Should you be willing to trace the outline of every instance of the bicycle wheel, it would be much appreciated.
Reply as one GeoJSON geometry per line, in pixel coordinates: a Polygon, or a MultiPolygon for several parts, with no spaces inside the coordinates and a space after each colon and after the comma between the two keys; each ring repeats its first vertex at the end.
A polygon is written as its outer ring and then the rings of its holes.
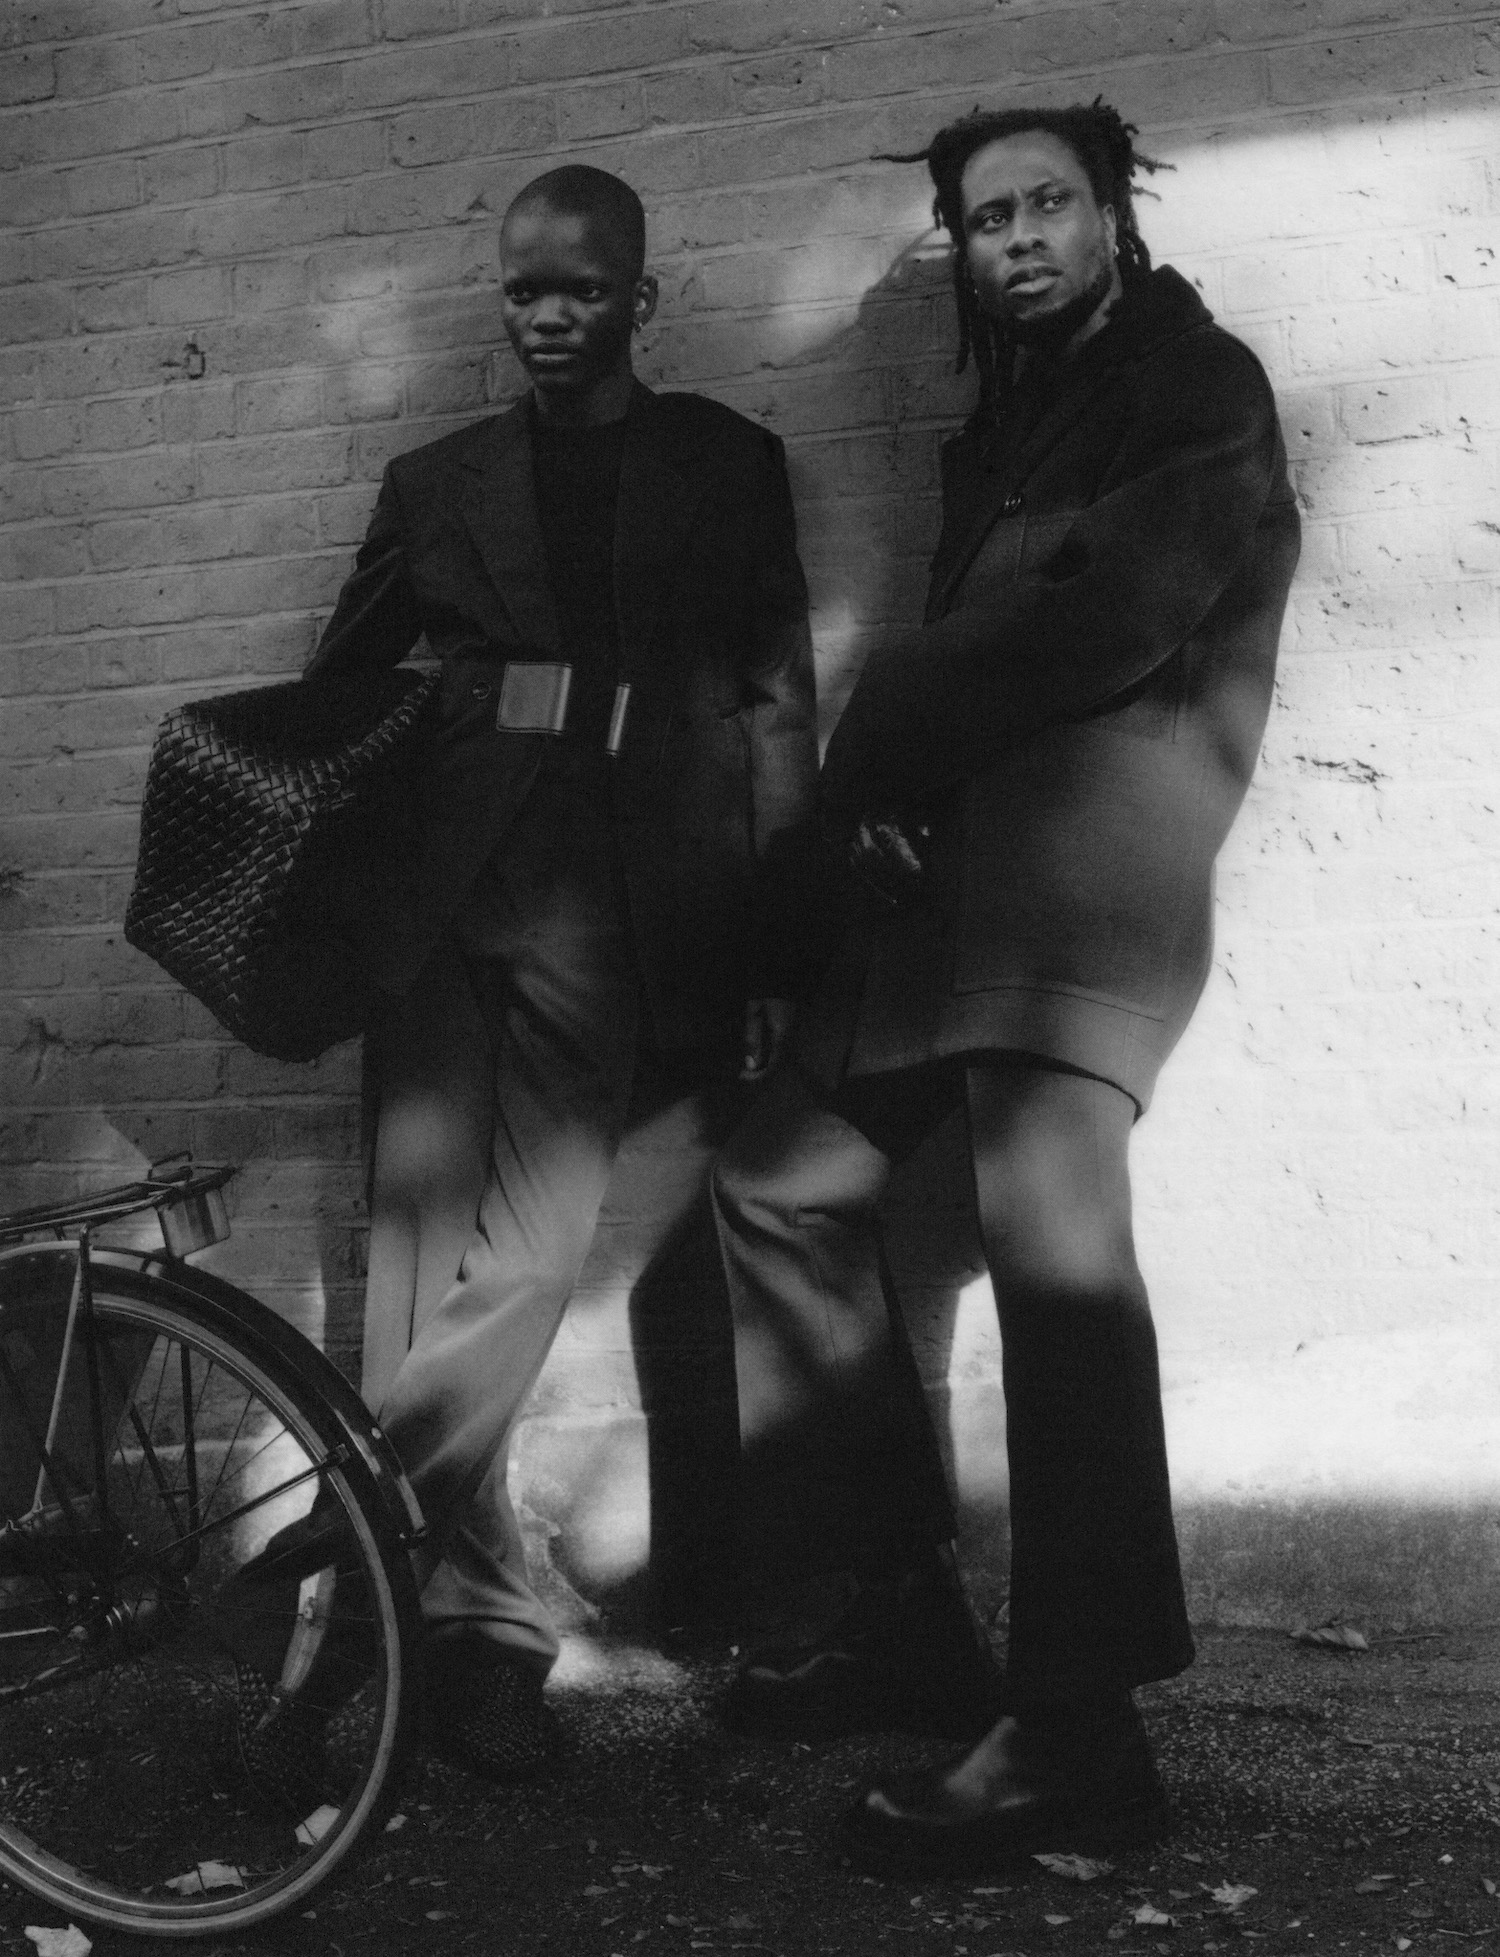
{"type": "Polygon", "coordinates": [[[294,1368],[279,1321],[271,1343],[253,1334],[266,1309],[203,1278],[93,1260],[92,1311],[74,1299],[77,1252],[55,1244],[0,1258],[0,1872],[69,1913],[123,1930],[165,1937],[227,1932],[293,1906],[338,1866],[382,1816],[410,1735],[415,1694],[402,1688],[416,1610],[414,1583],[369,1466],[318,1386],[320,1354],[294,1368]],[[306,1530],[316,1507],[319,1565],[262,1578],[266,1551],[306,1530]]]}

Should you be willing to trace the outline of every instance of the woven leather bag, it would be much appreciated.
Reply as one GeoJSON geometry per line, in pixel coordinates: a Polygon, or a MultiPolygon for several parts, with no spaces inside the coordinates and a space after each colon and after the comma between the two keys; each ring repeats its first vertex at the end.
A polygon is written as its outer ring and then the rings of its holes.
{"type": "Polygon", "coordinates": [[[285,1060],[307,1060],[363,1029],[372,999],[355,954],[337,927],[341,898],[363,866],[411,848],[415,824],[415,786],[437,674],[399,669],[379,674],[275,684],[188,704],[167,715],[158,732],[147,775],[137,869],[125,919],[125,936],[203,1003],[230,1032],[258,1053],[285,1060]]]}

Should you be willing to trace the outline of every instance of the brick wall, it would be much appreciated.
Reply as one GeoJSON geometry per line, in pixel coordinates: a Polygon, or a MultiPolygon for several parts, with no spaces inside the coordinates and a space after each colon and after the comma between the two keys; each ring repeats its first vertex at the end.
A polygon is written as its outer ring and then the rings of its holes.
{"type": "MultiPolygon", "coordinates": [[[[222,1264],[349,1361],[357,1343],[360,1240],[356,1051],[286,1068],[241,1051],[120,937],[149,735],[172,702],[299,668],[345,572],[388,456],[513,398],[517,373],[495,343],[495,223],[517,186],[567,154],[620,171],[644,194],[664,300],[640,362],[648,381],[713,392],[788,438],[829,718],[871,644],[912,626],[935,526],[935,443],[968,400],[950,373],[951,319],[920,172],[870,161],[981,100],[1112,98],[1171,163],[1142,227],[1267,362],[1279,390],[1308,529],[1264,767],[1224,861],[1217,973],[1136,1150],[1142,1247],[1157,1305],[1190,1572],[1201,1612],[1270,1617],[1350,1603],[1391,1619],[1477,1608],[1496,1574],[1494,1429],[1497,1128],[1494,758],[1499,727],[1495,108],[1500,97],[1500,8],[1473,0],[626,0],[268,0],[16,0],[1,23],[0,578],[3,582],[2,1201],[32,1200],[180,1145],[246,1162],[222,1264]]],[[[642,1443],[623,1294],[648,1247],[633,1192],[690,1179],[703,1154],[690,1120],[625,1163],[598,1252],[521,1449],[527,1499],[566,1536],[583,1587],[625,1581],[644,1543],[642,1443]]],[[[1003,1488],[994,1330],[961,1215],[933,1205],[948,1135],[896,1191],[897,1249],[927,1374],[948,1414],[976,1566],[1003,1488]]]]}

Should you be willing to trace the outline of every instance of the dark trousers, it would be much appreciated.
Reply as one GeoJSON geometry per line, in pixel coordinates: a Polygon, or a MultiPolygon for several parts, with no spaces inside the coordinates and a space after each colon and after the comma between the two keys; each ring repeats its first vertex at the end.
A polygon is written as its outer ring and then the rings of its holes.
{"type": "Polygon", "coordinates": [[[775,1531],[828,1568],[888,1567],[953,1530],[934,1441],[883,1275],[875,1209],[893,1168],[957,1102],[967,1107],[978,1218],[1000,1318],[1010,1480],[1011,1584],[1008,1686],[1014,1704],[1113,1690],[1178,1673],[1192,1658],[1171,1510],[1154,1330],[1133,1247],[1126,1152],[1136,1104],[1110,1083],[1003,1054],[852,1081],[828,1098],[792,1069],[768,1084],[715,1170],[714,1194],[735,1322],[746,1487],[774,1491],[775,1531]]]}

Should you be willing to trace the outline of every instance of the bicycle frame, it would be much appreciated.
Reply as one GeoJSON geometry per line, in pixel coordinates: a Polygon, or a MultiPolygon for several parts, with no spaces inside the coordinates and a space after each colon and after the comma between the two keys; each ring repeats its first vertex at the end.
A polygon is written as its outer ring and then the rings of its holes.
{"type": "MultiPolygon", "coordinates": [[[[96,1375],[98,1350],[92,1323],[93,1271],[96,1263],[158,1274],[231,1318],[235,1336],[254,1356],[280,1359],[307,1373],[338,1419],[346,1452],[330,1456],[330,1464],[342,1466],[352,1456],[373,1483],[395,1542],[408,1553],[427,1533],[424,1518],[394,1450],[353,1389],[322,1352],[250,1294],[187,1263],[186,1258],[231,1234],[221,1192],[237,1171],[233,1164],[194,1171],[185,1155],[153,1163],[144,1179],[84,1198],[0,1216],[0,1267],[13,1255],[36,1251],[35,1238],[51,1234],[61,1255],[76,1254],[77,1264],[48,1432],[36,1437],[41,1463],[32,1510],[40,1506],[44,1482],[50,1479],[49,1464],[70,1345],[82,1321],[97,1448],[102,1447],[102,1397],[96,1375]],[[93,1237],[96,1227],[143,1213],[155,1209],[164,1240],[165,1252],[98,1248],[93,1237]]],[[[10,1371],[0,1344],[0,1383],[10,1371]]]]}
{"type": "MultiPolygon", "coordinates": [[[[364,1472],[373,1484],[395,1545],[408,1552],[426,1531],[419,1508],[393,1451],[352,1390],[320,1352],[248,1294],[187,1264],[187,1256],[229,1236],[229,1225],[220,1192],[235,1171],[230,1167],[201,1171],[154,1164],[146,1179],[93,1197],[0,1217],[0,1271],[11,1258],[46,1252],[75,1260],[46,1431],[37,1431],[0,1340],[0,1384],[20,1418],[40,1464],[29,1510],[0,1528],[0,1573],[8,1552],[39,1574],[38,1563],[64,1564],[61,1545],[99,1568],[98,1644],[155,1634],[163,1598],[154,1596],[124,1605],[114,1589],[110,1543],[116,1533],[108,1505],[107,1455],[117,1427],[106,1404],[104,1369],[115,1361],[97,1336],[93,1307],[95,1266],[130,1267],[165,1278],[232,1315],[235,1339],[259,1357],[270,1351],[313,1377],[344,1432],[319,1462],[214,1521],[222,1529],[331,1468],[364,1472]],[[84,1360],[94,1487],[83,1486],[56,1456],[58,1433],[70,1369],[80,1348],[84,1360]],[[94,1227],[141,1213],[155,1208],[166,1245],[165,1254],[97,1248],[94,1227]],[[63,1241],[40,1247],[33,1240],[45,1231],[63,1241]]],[[[197,1565],[202,1537],[194,1400],[184,1348],[181,1404],[187,1512],[179,1520],[177,1503],[122,1379],[112,1382],[134,1426],[142,1456],[177,1530],[177,1553],[165,1575],[186,1578],[197,1565]]],[[[90,1662],[90,1652],[81,1652],[77,1662],[29,1682],[29,1692],[60,1684],[90,1662]]]]}

